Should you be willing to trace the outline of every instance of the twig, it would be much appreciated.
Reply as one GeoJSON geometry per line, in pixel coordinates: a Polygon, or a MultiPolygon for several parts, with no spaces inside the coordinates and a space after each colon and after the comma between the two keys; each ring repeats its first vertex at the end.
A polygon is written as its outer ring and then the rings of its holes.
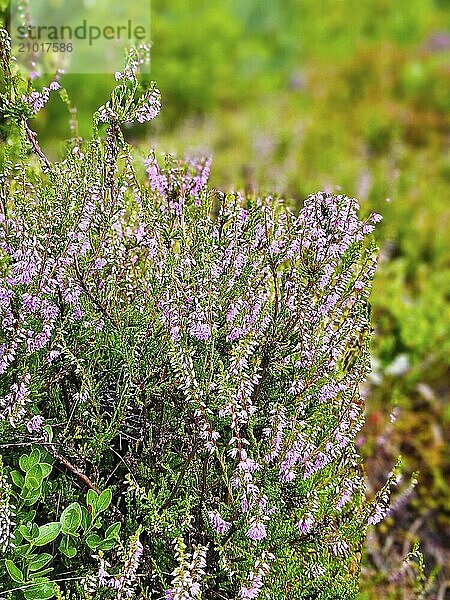
{"type": "Polygon", "coordinates": [[[112,316],[107,309],[103,305],[90,291],[87,286],[79,269],[78,261],[75,255],[74,260],[75,271],[80,284],[83,290],[91,301],[92,301],[106,318],[119,330],[119,325],[112,316]]]}
{"type": "Polygon", "coordinates": [[[35,132],[30,129],[26,121],[23,121],[24,128],[28,142],[29,142],[33,150],[39,157],[48,169],[51,169],[51,164],[39,145],[37,141],[37,136],[35,132]]]}
{"type": "Polygon", "coordinates": [[[70,471],[81,481],[89,488],[96,492],[97,494],[101,494],[101,490],[91,481],[87,475],[86,475],[76,467],[67,459],[58,452],[52,448],[48,451],[56,458],[70,471]]]}
{"type": "MultiPolygon", "coordinates": [[[[52,448],[48,451],[58,460],[70,471],[83,483],[89,488],[96,492],[99,496],[101,494],[101,490],[91,481],[87,475],[86,475],[76,467],[67,459],[58,452],[52,448]]],[[[126,521],[123,515],[119,509],[113,504],[111,504],[110,507],[111,512],[119,519],[122,524],[126,521]]]]}
{"type": "Polygon", "coordinates": [[[176,482],[168,498],[163,506],[163,510],[167,509],[170,505],[174,497],[180,486],[186,472],[192,460],[193,459],[198,448],[198,444],[194,444],[189,455],[180,472],[176,482]]]}

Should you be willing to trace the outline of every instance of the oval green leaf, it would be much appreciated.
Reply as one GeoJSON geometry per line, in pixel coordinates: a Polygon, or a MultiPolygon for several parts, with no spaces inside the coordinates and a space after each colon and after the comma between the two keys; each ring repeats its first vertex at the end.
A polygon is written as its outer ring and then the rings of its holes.
{"type": "Polygon", "coordinates": [[[44,478],[48,477],[52,470],[52,465],[48,463],[39,463],[42,471],[42,477],[44,478]]]}
{"type": "Polygon", "coordinates": [[[70,537],[68,536],[64,536],[61,541],[59,548],[59,549],[63,554],[69,558],[73,558],[77,553],[77,548],[72,545],[72,541],[70,537]]]}
{"type": "Polygon", "coordinates": [[[42,468],[40,464],[36,464],[28,469],[26,473],[25,480],[25,486],[31,490],[36,490],[40,488],[42,484],[43,476],[43,472],[42,468]]]}
{"type": "Polygon", "coordinates": [[[52,555],[47,553],[42,553],[37,557],[32,560],[29,564],[29,570],[32,571],[38,571],[45,567],[52,558],[52,555]]]}
{"type": "Polygon", "coordinates": [[[82,524],[81,522],[82,529],[86,531],[91,525],[92,523],[92,519],[91,515],[87,509],[83,506],[82,507],[82,524]]]}
{"type": "Polygon", "coordinates": [[[8,572],[10,576],[15,582],[20,583],[24,583],[24,579],[22,571],[10,560],[6,559],[8,560],[5,560],[5,564],[8,572]]]}
{"type": "Polygon", "coordinates": [[[42,582],[31,587],[24,591],[24,595],[27,600],[48,600],[55,596],[54,588],[51,583],[46,583],[42,582]]]}
{"type": "Polygon", "coordinates": [[[88,548],[94,549],[98,547],[102,540],[101,539],[97,534],[89,534],[86,539],[86,544],[90,547],[88,548]]]}
{"type": "Polygon", "coordinates": [[[80,505],[76,502],[74,502],[65,509],[61,515],[60,520],[61,524],[62,532],[68,534],[76,532],[80,525],[82,520],[82,513],[80,505]]]}
{"type": "Polygon", "coordinates": [[[31,455],[22,455],[19,459],[19,464],[21,469],[26,472],[38,463],[41,457],[40,452],[37,448],[34,448],[30,454],[31,455]]]}
{"type": "Polygon", "coordinates": [[[107,529],[105,533],[105,538],[115,538],[120,530],[121,526],[121,522],[116,522],[107,528],[107,529]]]}
{"type": "Polygon", "coordinates": [[[96,504],[96,508],[99,513],[105,511],[109,506],[111,502],[112,498],[112,492],[110,488],[109,488],[105,490],[104,490],[97,499],[96,504]]]}
{"type": "Polygon", "coordinates": [[[22,488],[25,480],[23,476],[19,471],[15,470],[11,472],[11,478],[14,484],[20,488],[22,488]]]}
{"type": "Polygon", "coordinates": [[[47,524],[39,527],[39,534],[36,540],[33,541],[36,546],[43,546],[55,540],[59,533],[61,529],[61,524],[58,522],[51,522],[47,524]]]}

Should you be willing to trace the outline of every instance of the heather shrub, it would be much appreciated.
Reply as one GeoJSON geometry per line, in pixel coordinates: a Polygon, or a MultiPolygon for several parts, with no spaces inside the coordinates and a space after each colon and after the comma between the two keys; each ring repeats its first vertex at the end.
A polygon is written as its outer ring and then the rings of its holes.
{"type": "Polygon", "coordinates": [[[2,491],[0,497],[1,589],[5,598],[139,598],[177,600],[196,598],[345,599],[357,596],[361,553],[368,525],[380,522],[388,508],[390,490],[398,478],[395,469],[374,500],[365,499],[363,472],[355,441],[364,419],[364,401],[358,388],[369,372],[370,309],[368,300],[376,262],[376,246],[370,238],[379,214],[359,219],[357,200],[325,193],[312,194],[296,214],[277,197],[257,198],[219,192],[208,187],[210,162],[206,159],[180,160],[152,152],[143,158],[127,144],[121,128],[125,123],[152,121],[161,108],[158,89],[139,84],[140,53],[132,51],[108,102],[94,114],[95,133],[92,140],[71,139],[61,162],[48,162],[28,124],[54,92],[68,99],[56,80],[40,92],[32,91],[13,68],[6,35],[2,32],[1,61],[3,71],[1,105],[9,142],[1,146],[0,215],[0,414],[2,491]]]}

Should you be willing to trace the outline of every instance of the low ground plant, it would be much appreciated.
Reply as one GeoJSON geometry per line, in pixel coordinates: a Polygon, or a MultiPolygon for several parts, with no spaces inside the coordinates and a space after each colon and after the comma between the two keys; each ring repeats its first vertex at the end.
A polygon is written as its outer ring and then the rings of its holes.
{"type": "Polygon", "coordinates": [[[372,236],[378,213],[361,218],[356,199],[322,192],[310,196],[297,214],[276,197],[246,197],[237,193],[226,194],[208,187],[209,159],[180,160],[154,152],[141,158],[124,139],[124,124],[151,121],[161,109],[160,95],[154,84],[142,86],[138,77],[141,53],[132,51],[107,103],[94,114],[94,138],[69,140],[63,160],[53,163],[46,158],[29,124],[54,92],[69,102],[57,79],[38,92],[20,77],[10,56],[8,36],[1,31],[1,115],[6,136],[0,155],[0,455],[0,548],[0,592],[5,598],[48,599],[163,598],[167,600],[257,598],[345,599],[357,597],[361,554],[368,526],[378,523],[389,510],[389,495],[399,476],[396,467],[374,499],[366,499],[363,469],[355,442],[364,420],[364,400],[359,389],[370,369],[370,291],[378,253],[372,236]]]}

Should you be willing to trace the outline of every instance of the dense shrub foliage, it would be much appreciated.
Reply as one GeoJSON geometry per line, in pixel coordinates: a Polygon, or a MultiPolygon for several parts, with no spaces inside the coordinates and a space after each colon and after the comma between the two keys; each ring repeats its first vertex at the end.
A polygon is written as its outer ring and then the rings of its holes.
{"type": "Polygon", "coordinates": [[[6,598],[163,598],[177,600],[196,598],[356,598],[362,546],[368,526],[382,520],[397,476],[394,471],[374,501],[368,503],[355,438],[363,423],[364,401],[358,388],[369,372],[370,312],[368,298],[376,263],[376,247],[370,238],[379,214],[359,220],[357,200],[325,193],[310,195],[297,215],[276,198],[255,198],[208,189],[209,160],[179,160],[150,153],[145,160],[136,157],[122,135],[121,124],[153,120],[161,106],[156,86],[141,88],[137,76],[141,56],[132,52],[123,72],[118,72],[111,99],[94,115],[95,135],[91,141],[72,140],[61,163],[49,163],[27,123],[43,106],[52,92],[64,94],[56,80],[41,92],[32,92],[12,69],[6,35],[2,32],[2,114],[11,130],[1,152],[0,197],[0,303],[1,317],[0,372],[1,493],[0,497],[1,591],[6,598]]]}

